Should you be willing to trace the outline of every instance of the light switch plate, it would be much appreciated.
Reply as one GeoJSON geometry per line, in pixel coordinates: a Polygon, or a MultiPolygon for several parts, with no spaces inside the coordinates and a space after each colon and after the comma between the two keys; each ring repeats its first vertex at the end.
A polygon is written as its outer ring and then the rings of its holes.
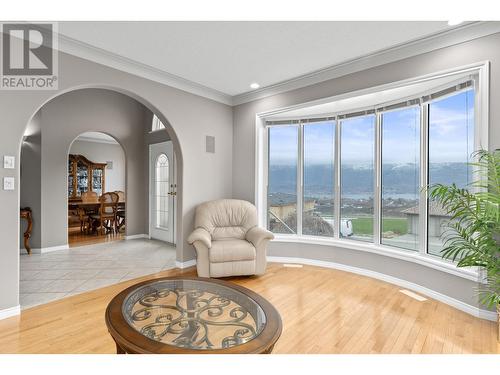
{"type": "Polygon", "coordinates": [[[3,182],[3,186],[4,190],[15,190],[15,178],[13,177],[4,177],[3,182]]]}
{"type": "Polygon", "coordinates": [[[15,167],[15,157],[13,156],[9,156],[5,155],[4,158],[4,168],[7,169],[14,169],[15,167]]]}

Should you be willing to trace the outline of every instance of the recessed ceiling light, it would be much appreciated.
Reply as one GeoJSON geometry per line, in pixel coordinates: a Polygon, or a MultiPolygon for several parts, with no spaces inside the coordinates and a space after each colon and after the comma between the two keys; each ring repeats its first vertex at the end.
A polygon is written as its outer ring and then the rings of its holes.
{"type": "Polygon", "coordinates": [[[448,23],[449,26],[454,26],[459,24],[463,22],[464,21],[456,20],[449,20],[448,23]]]}
{"type": "Polygon", "coordinates": [[[261,86],[257,83],[251,83],[250,86],[250,88],[255,89],[257,89],[261,86]]]}

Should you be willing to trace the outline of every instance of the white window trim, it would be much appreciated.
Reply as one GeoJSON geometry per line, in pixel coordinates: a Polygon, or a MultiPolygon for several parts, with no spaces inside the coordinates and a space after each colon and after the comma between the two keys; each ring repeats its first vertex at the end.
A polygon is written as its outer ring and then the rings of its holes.
{"type": "MultiPolygon", "coordinates": [[[[255,149],[256,160],[255,169],[255,202],[258,212],[258,221],[260,226],[267,227],[267,208],[268,166],[268,140],[265,122],[266,117],[280,113],[372,93],[422,82],[451,76],[464,77],[468,75],[478,75],[475,81],[475,140],[474,149],[482,148],[487,150],[489,145],[488,134],[489,110],[489,60],[450,69],[422,76],[382,85],[308,102],[288,107],[280,108],[256,114],[255,149]]],[[[275,242],[288,242],[323,245],[373,253],[416,263],[444,272],[475,281],[480,281],[483,276],[475,269],[457,268],[453,263],[426,253],[421,249],[417,252],[392,247],[374,243],[365,243],[348,239],[339,238],[336,230],[333,238],[326,238],[300,235],[276,235],[275,242]]],[[[338,176],[336,176],[335,191],[335,204],[338,204],[339,196],[338,176]]],[[[335,153],[340,151],[340,144],[335,144],[335,153]]],[[[335,164],[337,175],[340,168],[335,164]]],[[[334,158],[336,164],[339,158],[334,158]]],[[[326,114],[320,114],[321,118],[326,114]]]]}
{"type": "Polygon", "coordinates": [[[151,124],[151,131],[150,129],[149,133],[155,133],[161,131],[165,131],[166,129],[166,128],[162,121],[155,115],[153,115],[153,118],[151,124]],[[156,129],[152,129],[152,127],[155,122],[155,120],[159,122],[158,123],[162,125],[161,127],[156,129]]]}

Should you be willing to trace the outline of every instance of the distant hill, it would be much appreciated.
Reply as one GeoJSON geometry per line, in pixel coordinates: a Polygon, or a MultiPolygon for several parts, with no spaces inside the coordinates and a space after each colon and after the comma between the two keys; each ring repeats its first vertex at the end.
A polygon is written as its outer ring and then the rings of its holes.
{"type": "MultiPolygon", "coordinates": [[[[388,193],[403,194],[414,193],[419,180],[419,173],[414,164],[383,164],[382,180],[385,187],[384,192],[388,193]]],[[[342,167],[342,189],[348,194],[361,194],[373,191],[373,171],[367,166],[346,165],[342,167]]],[[[333,183],[333,174],[331,166],[324,164],[306,166],[304,178],[304,189],[306,195],[328,194],[332,191],[333,183]]],[[[450,184],[454,182],[461,187],[466,187],[468,166],[464,163],[435,163],[430,165],[428,182],[450,184]]],[[[270,167],[269,192],[296,193],[296,173],[295,166],[280,165],[270,167]]]]}

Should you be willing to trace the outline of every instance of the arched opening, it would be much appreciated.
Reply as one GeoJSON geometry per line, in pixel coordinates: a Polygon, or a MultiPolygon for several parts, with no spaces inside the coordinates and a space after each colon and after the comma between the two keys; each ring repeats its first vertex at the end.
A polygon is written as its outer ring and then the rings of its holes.
{"type": "Polygon", "coordinates": [[[84,132],[74,139],[69,149],[68,158],[68,246],[72,247],[95,243],[107,242],[121,240],[125,232],[126,224],[126,160],[123,148],[113,137],[101,132],[84,132]]]}
{"type": "Polygon", "coordinates": [[[29,190],[21,177],[21,207],[30,205],[33,215],[33,231],[30,238],[33,254],[30,258],[21,247],[21,267],[20,303],[23,308],[114,283],[175,267],[176,255],[175,240],[180,229],[181,203],[182,190],[177,188],[177,176],[182,174],[182,159],[177,138],[166,118],[143,100],[137,100],[134,95],[109,88],[86,87],[68,91],[49,100],[34,114],[28,125],[21,151],[21,175],[36,179],[29,184],[38,191],[29,190]],[[165,154],[171,153],[168,164],[169,177],[160,195],[171,198],[170,203],[163,200],[154,206],[156,211],[170,216],[159,225],[161,229],[169,228],[172,238],[167,240],[154,236],[150,231],[151,174],[149,169],[150,149],[157,146],[165,154]],[[112,145],[122,151],[123,165],[112,158],[92,156],[82,151],[83,143],[100,143],[88,136],[100,138],[108,148],[112,145]],[[124,197],[118,201],[117,213],[122,209],[124,215],[100,221],[99,210],[102,206],[99,197],[114,192],[124,197]],[[77,247],[72,246],[70,233],[74,230],[82,238],[87,237],[90,243],[77,247]],[[121,184],[109,182],[110,170],[123,169],[121,184]],[[27,167],[27,149],[35,149],[37,153],[35,166],[27,167]],[[82,212],[77,209],[83,207],[82,195],[90,196],[92,209],[82,212]],[[81,268],[78,273],[72,268],[77,250],[86,264],[74,265],[81,268]],[[53,262],[54,267],[50,271],[33,265],[43,258],[44,263],[53,262]],[[104,245],[95,243],[100,236],[105,237],[104,241],[124,239],[136,242],[118,241],[104,245]],[[158,131],[152,131],[153,117],[162,124],[158,131]],[[39,200],[38,205],[30,203],[28,197],[39,200]],[[39,170],[38,175],[31,174],[32,170],[39,170]]]}

